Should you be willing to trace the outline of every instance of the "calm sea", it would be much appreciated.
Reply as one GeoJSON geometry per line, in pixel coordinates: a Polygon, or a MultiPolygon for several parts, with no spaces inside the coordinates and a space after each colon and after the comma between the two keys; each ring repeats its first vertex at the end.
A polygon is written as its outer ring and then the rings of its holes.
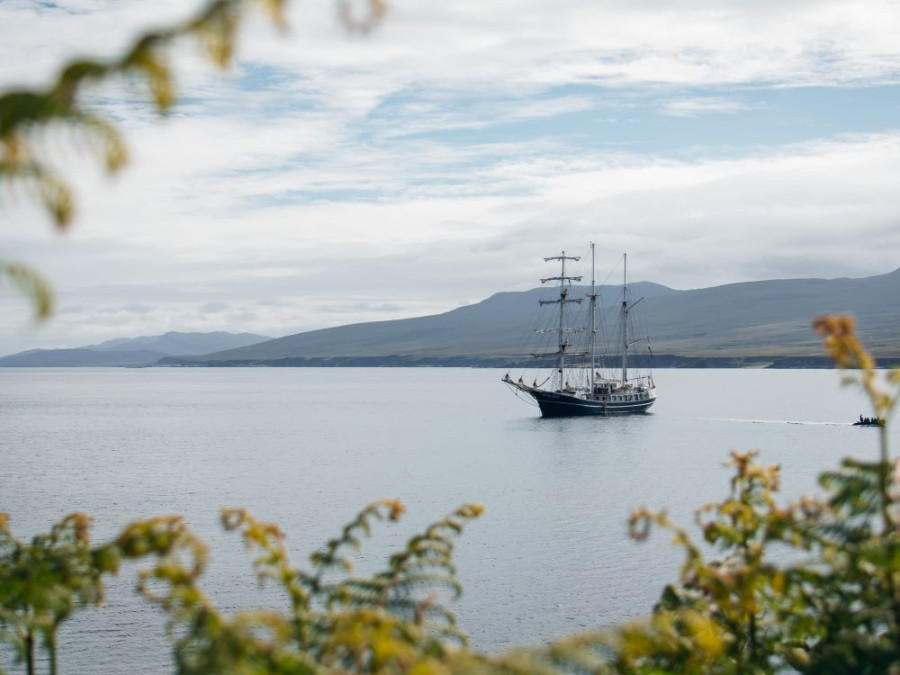
{"type": "MultiPolygon", "coordinates": [[[[460,369],[247,369],[0,369],[0,509],[9,512],[15,534],[27,539],[76,509],[93,514],[97,542],[112,536],[132,519],[179,512],[211,544],[213,560],[204,589],[224,609],[280,604],[274,590],[258,591],[239,538],[220,532],[217,517],[220,506],[245,506],[261,519],[278,522],[299,565],[370,500],[399,497],[409,508],[402,524],[377,527],[359,563],[361,571],[372,571],[410,535],[467,501],[481,502],[488,510],[458,541],[456,560],[466,593],[454,606],[474,648],[491,651],[533,643],[647,614],[664,583],[676,579],[680,556],[663,533],[640,545],[626,536],[628,510],[641,505],[666,508],[677,520],[689,525],[694,507],[726,495],[728,450],[761,449],[763,461],[783,466],[784,491],[789,497],[816,490],[815,476],[847,455],[876,457],[876,430],[848,426],[867,407],[860,393],[842,388],[834,371],[666,370],[655,374],[661,398],[648,416],[541,420],[536,409],[500,384],[501,371],[460,369]]],[[[171,671],[162,615],[133,593],[134,568],[110,584],[106,605],[70,620],[61,632],[62,673],[166,673],[171,671]]]]}

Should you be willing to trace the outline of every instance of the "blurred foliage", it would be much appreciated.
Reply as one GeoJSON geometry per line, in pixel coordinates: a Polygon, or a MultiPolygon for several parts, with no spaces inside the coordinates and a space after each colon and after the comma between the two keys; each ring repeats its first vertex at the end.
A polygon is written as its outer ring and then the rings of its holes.
{"type": "Polygon", "coordinates": [[[0,513],[0,639],[10,644],[29,675],[36,672],[38,648],[45,651],[50,673],[58,673],[57,628],[78,609],[102,603],[104,593],[103,576],[117,573],[123,560],[152,560],[152,565],[138,572],[138,592],[165,611],[178,673],[262,673],[435,671],[467,643],[452,612],[442,604],[442,597],[455,597],[461,592],[452,562],[453,539],[483,510],[477,505],[465,505],[410,540],[405,549],[390,557],[385,570],[369,577],[354,577],[351,559],[376,520],[398,521],[404,509],[398,501],[386,500],[369,505],[334,539],[310,557],[310,572],[291,565],[278,526],[257,521],[244,510],[224,509],[221,516],[224,529],[240,533],[254,557],[253,564],[259,581],[277,584],[289,599],[289,611],[255,611],[226,616],[203,593],[199,581],[207,562],[206,546],[177,517],[153,519],[129,525],[112,543],[92,547],[86,514],[70,514],[47,535],[38,535],[29,544],[12,537],[7,517],[0,513]]]}
{"type": "MultiPolygon", "coordinates": [[[[845,460],[838,469],[820,475],[824,496],[778,505],[779,467],[758,465],[755,452],[732,453],[730,490],[723,501],[698,508],[695,520],[703,541],[697,542],[663,513],[643,508],[631,513],[630,532],[642,541],[657,527],[668,530],[686,555],[677,581],[667,586],[650,616],[642,621],[565,638],[546,645],[494,655],[471,652],[451,610],[443,603],[461,593],[452,560],[454,538],[482,507],[468,504],[409,540],[406,548],[390,557],[384,570],[369,577],[354,577],[352,557],[376,520],[397,521],[404,508],[397,501],[379,501],[367,507],[334,539],[310,556],[308,572],[290,564],[279,527],[254,520],[245,510],[227,509],[222,512],[222,526],[243,536],[260,583],[273,583],[284,591],[290,609],[222,614],[198,585],[206,562],[206,548],[177,518],[160,518],[134,524],[108,545],[91,547],[88,517],[76,513],[28,545],[11,537],[6,516],[0,516],[0,638],[12,644],[29,675],[35,672],[35,649],[46,649],[50,672],[57,672],[56,633],[59,625],[78,609],[102,602],[104,575],[116,573],[122,560],[150,558],[153,564],[139,573],[138,591],[166,612],[177,673],[762,673],[900,673],[900,540],[897,533],[900,473],[888,455],[886,426],[880,426],[880,455],[877,461],[845,460]]],[[[900,395],[900,371],[882,372],[856,339],[851,318],[828,316],[815,321],[827,349],[847,378],[867,391],[876,417],[887,419],[900,395]]]]}
{"type": "Polygon", "coordinates": [[[204,568],[205,548],[185,527],[179,517],[156,518],[128,526],[113,542],[97,547],[91,547],[89,530],[90,520],[85,514],[76,513],[68,516],[47,534],[35,536],[29,544],[12,536],[7,515],[0,513],[0,640],[12,644],[18,659],[25,663],[29,675],[36,671],[35,650],[41,645],[47,652],[50,672],[57,673],[56,635],[59,627],[76,609],[101,604],[104,594],[102,576],[118,572],[122,560],[155,556],[155,570],[181,569],[184,578],[194,580],[204,568]],[[181,560],[187,555],[193,560],[188,567],[181,560]]]}
{"type": "MultiPolygon", "coordinates": [[[[177,100],[175,77],[168,53],[176,42],[193,40],[217,67],[226,68],[234,58],[239,27],[253,8],[261,10],[279,30],[285,30],[285,0],[209,0],[200,11],[185,21],[164,29],[149,31],[137,37],[121,56],[107,60],[79,59],[66,64],[47,89],[10,90],[0,94],[0,196],[18,196],[42,204],[58,230],[65,230],[73,221],[75,201],[71,187],[47,157],[48,139],[63,141],[56,148],[68,146],[80,153],[85,150],[98,159],[109,173],[116,173],[127,163],[128,155],[124,139],[112,122],[90,108],[91,86],[121,78],[147,89],[151,106],[162,115],[168,112],[177,100]]],[[[0,261],[0,277],[11,281],[30,298],[37,318],[46,318],[52,311],[53,297],[51,288],[36,271],[23,264],[0,261]]],[[[337,14],[349,31],[369,32],[384,16],[388,8],[385,0],[335,0],[337,14]]]]}
{"type": "Polygon", "coordinates": [[[24,264],[0,261],[0,278],[6,277],[18,290],[28,298],[36,315],[40,320],[49,317],[53,310],[53,294],[49,282],[37,271],[24,264]]]}
{"type": "MultiPolygon", "coordinates": [[[[654,525],[668,529],[687,554],[678,583],[667,587],[654,611],[652,627],[620,632],[616,662],[620,672],[768,673],[773,672],[852,673],[900,672],[900,540],[897,535],[898,466],[888,455],[886,424],[878,428],[880,453],[877,461],[844,460],[838,469],[820,474],[824,497],[779,506],[774,499],[779,487],[779,467],[757,465],[754,453],[732,453],[734,473],[726,500],[699,509],[696,520],[708,548],[701,548],[663,514],[643,509],[631,514],[632,535],[642,539],[654,525]],[[718,554],[709,562],[703,553],[710,547],[718,554]],[[798,558],[799,562],[781,564],[777,561],[798,558]]],[[[845,382],[859,384],[868,395],[875,417],[887,420],[900,394],[900,371],[876,371],[875,362],[856,338],[852,318],[845,316],[822,316],[813,325],[824,338],[825,349],[845,375],[845,382]]]]}

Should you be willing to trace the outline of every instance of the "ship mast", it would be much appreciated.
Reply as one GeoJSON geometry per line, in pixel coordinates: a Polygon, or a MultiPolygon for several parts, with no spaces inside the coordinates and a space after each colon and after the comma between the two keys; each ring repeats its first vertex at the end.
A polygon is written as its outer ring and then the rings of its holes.
{"type": "Polygon", "coordinates": [[[565,306],[569,303],[580,303],[582,298],[568,298],[571,281],[581,281],[582,276],[566,276],[566,260],[578,261],[581,257],[575,256],[566,256],[564,250],[560,256],[556,256],[544,258],[545,262],[560,260],[561,264],[561,276],[541,279],[542,284],[552,281],[560,281],[560,294],[557,300],[541,300],[539,305],[554,304],[560,304],[559,321],[559,328],[555,329],[558,334],[558,350],[555,354],[557,358],[557,369],[560,379],[559,389],[563,389],[565,384],[565,377],[564,373],[567,350],[570,344],[567,334],[569,330],[566,325],[565,318],[565,306]]]}
{"type": "Polygon", "coordinates": [[[591,272],[590,311],[590,375],[589,379],[590,385],[590,395],[594,396],[596,364],[596,335],[595,316],[596,300],[597,296],[595,288],[595,245],[592,241],[590,245],[592,261],[591,272]]]}
{"type": "Polygon", "coordinates": [[[622,324],[621,328],[622,338],[622,350],[621,377],[623,386],[627,384],[627,366],[628,344],[627,328],[628,318],[627,285],[627,252],[623,256],[623,285],[622,308],[622,324]]]}

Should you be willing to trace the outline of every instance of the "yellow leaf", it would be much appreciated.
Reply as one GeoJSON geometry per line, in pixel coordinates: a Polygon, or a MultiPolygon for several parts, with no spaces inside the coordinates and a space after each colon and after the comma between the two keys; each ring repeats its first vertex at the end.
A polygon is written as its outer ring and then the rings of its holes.
{"type": "Polygon", "coordinates": [[[22,264],[0,262],[0,276],[5,276],[24,294],[29,297],[35,312],[36,318],[43,321],[52,314],[54,303],[53,293],[49,282],[35,270],[22,264]]]}

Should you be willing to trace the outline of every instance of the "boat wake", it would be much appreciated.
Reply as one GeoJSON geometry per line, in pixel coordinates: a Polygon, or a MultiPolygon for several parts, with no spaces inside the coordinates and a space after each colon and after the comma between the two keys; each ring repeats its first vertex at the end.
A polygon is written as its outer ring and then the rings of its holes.
{"type": "Polygon", "coordinates": [[[728,418],[717,418],[712,421],[734,422],[756,424],[783,424],[809,426],[853,426],[852,423],[843,422],[821,421],[811,421],[779,420],[750,419],[728,418]]]}

